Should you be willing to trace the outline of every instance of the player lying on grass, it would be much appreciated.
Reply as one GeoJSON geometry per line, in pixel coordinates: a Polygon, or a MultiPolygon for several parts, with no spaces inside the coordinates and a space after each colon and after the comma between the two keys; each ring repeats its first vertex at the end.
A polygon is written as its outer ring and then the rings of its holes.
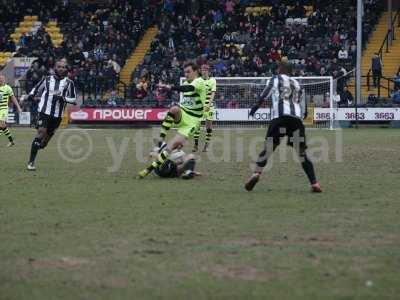
{"type": "Polygon", "coordinates": [[[313,164],[307,156],[306,151],[307,147],[306,143],[305,128],[302,119],[303,115],[300,104],[300,96],[301,90],[298,81],[288,76],[292,73],[291,65],[286,62],[281,62],[278,71],[278,75],[273,76],[268,82],[266,87],[260,96],[258,103],[252,107],[250,114],[252,117],[265,100],[271,97],[272,101],[271,113],[272,117],[272,121],[267,131],[264,149],[259,155],[254,172],[245,185],[246,190],[251,191],[259,180],[268,159],[279,145],[282,137],[288,136],[288,145],[296,149],[300,157],[302,166],[310,182],[312,192],[321,192],[320,185],[316,178],[313,164]]]}
{"type": "MultiPolygon", "coordinates": [[[[196,162],[194,154],[187,154],[180,149],[174,149],[171,153],[167,160],[157,169],[154,170],[155,174],[163,178],[174,178],[191,179],[196,176],[200,176],[202,174],[195,171],[196,162]]],[[[160,150],[157,146],[150,154],[151,157],[155,159],[158,158],[160,150]]]]}
{"type": "Polygon", "coordinates": [[[189,63],[184,66],[184,73],[187,80],[181,85],[177,86],[160,84],[159,87],[164,89],[177,91],[184,93],[179,105],[172,106],[162,124],[159,143],[160,151],[158,158],[149,166],[145,169],[139,172],[139,178],[144,178],[154,170],[157,169],[166,161],[173,150],[183,147],[189,137],[192,137],[203,116],[206,97],[206,87],[203,79],[199,76],[197,64],[189,63]],[[174,124],[177,130],[177,134],[165,144],[165,140],[168,132],[174,124]]]}
{"type": "Polygon", "coordinates": [[[8,113],[9,107],[8,107],[10,98],[14,104],[19,114],[22,112],[21,108],[15,96],[14,97],[13,89],[6,83],[6,79],[4,75],[0,75],[0,135],[3,134],[8,138],[9,142],[7,147],[10,147],[14,145],[14,141],[10,131],[7,126],[8,113]]]}
{"type": "MultiPolygon", "coordinates": [[[[203,118],[205,122],[206,132],[206,141],[203,148],[202,152],[207,152],[208,147],[210,143],[212,135],[212,124],[213,120],[215,111],[214,106],[214,101],[216,90],[216,80],[214,77],[210,77],[209,70],[209,65],[204,63],[201,67],[201,73],[202,77],[205,82],[207,92],[203,118]]],[[[200,134],[201,130],[201,125],[196,130],[194,134],[194,145],[193,152],[197,152],[198,150],[200,134]]]]}
{"type": "Polygon", "coordinates": [[[73,81],[67,78],[67,63],[65,59],[61,59],[56,62],[55,67],[55,74],[43,78],[32,90],[26,98],[34,99],[37,94],[40,94],[40,98],[38,106],[38,110],[39,114],[37,124],[37,134],[32,143],[31,148],[30,156],[27,168],[28,170],[32,171],[36,170],[35,162],[38,151],[45,148],[51,139],[61,123],[63,112],[67,104],[75,104],[76,100],[76,93],[73,81]]]}

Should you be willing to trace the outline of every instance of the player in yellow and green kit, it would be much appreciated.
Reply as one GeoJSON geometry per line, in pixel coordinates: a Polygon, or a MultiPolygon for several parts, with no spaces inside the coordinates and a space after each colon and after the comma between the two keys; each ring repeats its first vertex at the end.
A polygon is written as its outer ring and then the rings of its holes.
{"type": "MultiPolygon", "coordinates": [[[[201,71],[202,77],[205,82],[207,93],[204,112],[203,119],[205,121],[206,131],[206,141],[204,145],[203,152],[207,151],[212,135],[212,124],[214,117],[215,110],[214,107],[214,102],[215,94],[217,89],[216,85],[216,78],[210,77],[209,72],[209,65],[204,63],[201,67],[201,71]]],[[[193,153],[198,151],[199,140],[200,136],[201,126],[199,126],[194,134],[194,144],[193,153]]]]}
{"type": "Polygon", "coordinates": [[[184,66],[184,72],[186,80],[182,85],[176,86],[161,84],[158,86],[164,89],[177,91],[183,93],[179,106],[172,106],[168,112],[166,117],[163,122],[160,134],[160,141],[159,145],[160,149],[160,156],[150,166],[140,172],[138,177],[143,178],[149,174],[155,169],[158,169],[168,158],[172,151],[183,146],[188,138],[192,137],[201,122],[203,116],[206,99],[206,87],[204,81],[199,75],[198,66],[193,63],[189,63],[184,66]],[[165,142],[167,133],[174,124],[177,130],[177,134],[166,144],[165,142]]]}
{"type": "Polygon", "coordinates": [[[8,128],[6,122],[7,122],[8,114],[8,104],[10,99],[11,99],[17,109],[19,113],[21,113],[21,109],[19,104],[15,96],[14,95],[12,88],[8,85],[6,84],[6,80],[4,75],[0,75],[0,134],[3,134],[8,138],[9,142],[7,146],[10,147],[14,145],[14,141],[9,129],[8,128]]]}

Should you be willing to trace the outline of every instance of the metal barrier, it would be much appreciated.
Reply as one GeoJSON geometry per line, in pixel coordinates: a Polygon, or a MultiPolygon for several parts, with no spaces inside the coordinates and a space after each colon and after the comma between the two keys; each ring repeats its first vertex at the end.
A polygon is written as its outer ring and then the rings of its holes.
{"type": "MultiPolygon", "coordinates": [[[[392,26],[387,32],[384,39],[378,52],[377,52],[382,61],[383,61],[383,52],[385,48],[386,53],[389,53],[389,45],[392,40],[396,40],[396,29],[398,30],[400,27],[400,10],[397,10],[396,14],[393,17],[391,22],[392,26]],[[397,26],[395,25],[397,20],[398,22],[397,26]]],[[[378,97],[382,96],[381,95],[381,89],[387,89],[389,96],[391,92],[390,87],[390,83],[392,82],[394,87],[394,83],[393,79],[382,76],[379,78],[386,80],[387,84],[383,85],[382,86],[380,80],[378,83],[378,97]]],[[[371,90],[371,84],[372,68],[370,68],[366,76],[367,77],[367,84],[368,90],[371,90]]]]}

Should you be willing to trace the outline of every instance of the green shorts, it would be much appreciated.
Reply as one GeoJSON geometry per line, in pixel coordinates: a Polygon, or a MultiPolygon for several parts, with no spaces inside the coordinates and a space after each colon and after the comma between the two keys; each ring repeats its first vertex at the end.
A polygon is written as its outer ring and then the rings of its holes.
{"type": "Polygon", "coordinates": [[[181,110],[181,120],[177,123],[175,123],[175,128],[177,129],[178,133],[188,138],[192,136],[196,130],[196,129],[201,121],[201,118],[196,117],[192,116],[187,113],[182,109],[181,110]]]}
{"type": "Polygon", "coordinates": [[[4,110],[0,110],[0,121],[5,122],[7,121],[8,117],[8,109],[2,109],[4,110]]]}

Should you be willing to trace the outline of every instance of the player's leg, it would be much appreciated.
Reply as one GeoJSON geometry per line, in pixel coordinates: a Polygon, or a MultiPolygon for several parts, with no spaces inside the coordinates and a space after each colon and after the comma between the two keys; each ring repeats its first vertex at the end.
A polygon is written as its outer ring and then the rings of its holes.
{"type": "Polygon", "coordinates": [[[169,141],[164,149],[161,150],[159,155],[157,159],[149,166],[145,169],[139,172],[139,178],[143,178],[149,174],[155,169],[161,165],[168,159],[169,155],[173,150],[178,148],[183,147],[189,137],[193,135],[199,123],[199,119],[191,116],[179,109],[180,116],[179,121],[176,121],[175,124],[178,131],[174,138],[169,141]]]}
{"type": "Polygon", "coordinates": [[[264,144],[264,149],[260,153],[256,162],[256,166],[253,173],[246,183],[245,188],[246,190],[251,191],[257,183],[264,169],[268,162],[268,160],[280,143],[281,136],[285,134],[281,130],[280,123],[278,119],[274,119],[271,123],[267,131],[266,140],[264,144]]]}
{"type": "Polygon", "coordinates": [[[199,141],[201,129],[201,124],[200,122],[194,133],[193,137],[194,141],[194,145],[192,151],[192,152],[196,152],[198,151],[199,141]]]}
{"type": "Polygon", "coordinates": [[[172,106],[168,112],[167,115],[162,123],[161,128],[160,135],[160,139],[161,141],[165,141],[167,133],[172,127],[174,123],[179,123],[179,122],[181,118],[181,110],[179,106],[172,106]]]}
{"type": "Polygon", "coordinates": [[[47,144],[48,143],[43,141],[48,141],[48,135],[47,128],[43,127],[39,127],[38,129],[37,127],[37,134],[33,141],[32,142],[31,147],[30,156],[28,164],[28,170],[35,170],[35,163],[37,155],[39,150],[44,148],[47,144]]]}
{"type": "Polygon", "coordinates": [[[2,110],[1,112],[0,110],[0,133],[5,135],[8,138],[9,142],[7,146],[8,147],[10,147],[14,145],[14,142],[13,137],[6,123],[7,119],[8,113],[6,110],[2,110]]]}
{"type": "Polygon", "coordinates": [[[161,150],[161,151],[155,161],[153,161],[151,165],[150,165],[139,173],[139,178],[143,178],[150,174],[154,169],[158,169],[168,158],[171,152],[176,149],[184,146],[185,142],[186,144],[187,137],[179,133],[177,133],[167,144],[165,148],[161,150]]]}
{"type": "Polygon", "coordinates": [[[195,177],[196,175],[200,175],[200,173],[195,172],[195,168],[196,164],[195,156],[192,154],[188,154],[184,159],[181,165],[178,166],[178,174],[182,176],[180,177],[183,179],[191,179],[195,177]]]}
{"type": "Polygon", "coordinates": [[[206,122],[205,120],[206,130],[206,141],[203,150],[203,152],[207,152],[208,148],[209,145],[212,137],[213,127],[212,115],[211,113],[211,117],[207,117],[206,122]]]}
{"type": "Polygon", "coordinates": [[[28,170],[35,170],[35,163],[37,155],[39,150],[46,148],[49,142],[54,135],[55,132],[61,123],[61,119],[49,119],[51,118],[42,114],[39,118],[38,123],[37,134],[32,143],[31,148],[30,156],[28,166],[28,170]]]}
{"type": "Polygon", "coordinates": [[[293,147],[297,152],[300,158],[301,164],[304,171],[310,183],[312,192],[321,192],[320,184],[316,178],[315,171],[313,164],[307,155],[306,151],[307,147],[306,141],[305,128],[303,124],[300,120],[295,119],[291,126],[289,130],[288,137],[288,145],[293,147]]]}

